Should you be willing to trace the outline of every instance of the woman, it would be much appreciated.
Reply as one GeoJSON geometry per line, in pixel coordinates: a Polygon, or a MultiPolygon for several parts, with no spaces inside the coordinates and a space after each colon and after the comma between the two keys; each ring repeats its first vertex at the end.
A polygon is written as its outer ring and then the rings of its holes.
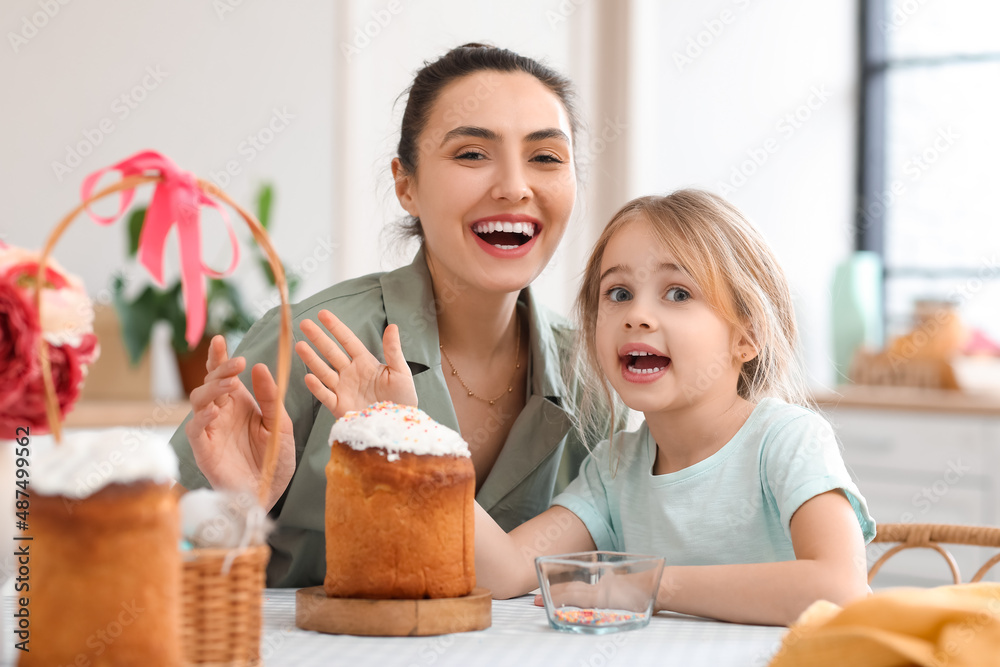
{"type": "MultiPolygon", "coordinates": [[[[397,157],[392,162],[396,196],[410,216],[410,230],[423,241],[409,267],[347,281],[327,289],[293,307],[294,323],[332,363],[328,368],[303,340],[297,343],[285,405],[287,413],[278,425],[268,424],[277,390],[267,365],[274,366],[278,328],[275,310],[256,323],[229,360],[222,338],[213,339],[205,384],[191,393],[192,413],[172,441],[181,461],[182,486],[255,490],[270,427],[282,431],[279,463],[268,506],[278,525],[269,540],[273,550],[268,576],[269,586],[307,586],[322,583],[325,570],[324,516],[325,464],[329,456],[328,434],[335,417],[312,396],[307,383],[349,381],[359,366],[379,362],[365,353],[352,360],[335,348],[315,320],[332,330],[348,326],[375,356],[406,361],[381,367],[385,383],[411,372],[420,407],[441,423],[460,431],[470,445],[477,479],[477,501],[508,531],[547,508],[563,466],[562,483],[578,469],[584,450],[575,434],[571,391],[563,383],[559,359],[568,357],[574,334],[565,322],[540,307],[527,287],[547,265],[567,227],[577,191],[573,144],[577,126],[569,82],[545,66],[506,50],[472,44],[455,49],[419,71],[411,87],[403,119],[397,157]],[[390,323],[402,325],[400,349],[382,346],[400,338],[390,323]],[[323,377],[309,376],[303,358],[323,377]],[[254,364],[247,378],[247,360],[254,364]]],[[[335,415],[358,406],[339,405],[335,415]]]]}

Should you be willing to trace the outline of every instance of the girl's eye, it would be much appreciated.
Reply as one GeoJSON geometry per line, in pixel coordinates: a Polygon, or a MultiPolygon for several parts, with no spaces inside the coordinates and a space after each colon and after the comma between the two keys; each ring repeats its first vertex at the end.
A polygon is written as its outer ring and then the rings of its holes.
{"type": "Polygon", "coordinates": [[[682,302],[690,300],[691,296],[690,292],[681,287],[672,287],[667,290],[665,297],[670,301],[682,302]]]}
{"type": "Polygon", "coordinates": [[[562,164],[564,161],[554,155],[548,154],[541,154],[532,158],[532,161],[543,163],[554,164],[562,164]]]}
{"type": "Polygon", "coordinates": [[[484,154],[477,151],[468,150],[460,153],[456,155],[454,159],[459,160],[480,161],[486,158],[484,154]]]}
{"type": "Polygon", "coordinates": [[[609,300],[616,303],[630,300],[632,297],[631,293],[626,289],[622,287],[611,287],[605,294],[609,300]]]}

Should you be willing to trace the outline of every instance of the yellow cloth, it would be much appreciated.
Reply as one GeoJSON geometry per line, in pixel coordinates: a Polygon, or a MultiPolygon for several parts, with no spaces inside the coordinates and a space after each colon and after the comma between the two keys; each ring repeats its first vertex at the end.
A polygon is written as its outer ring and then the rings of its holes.
{"type": "Polygon", "coordinates": [[[810,606],[789,629],[778,652],[769,667],[892,667],[910,665],[933,667],[977,667],[1000,666],[1000,583],[975,583],[924,589],[901,588],[879,592],[841,608],[827,601],[819,601],[810,606]]]}

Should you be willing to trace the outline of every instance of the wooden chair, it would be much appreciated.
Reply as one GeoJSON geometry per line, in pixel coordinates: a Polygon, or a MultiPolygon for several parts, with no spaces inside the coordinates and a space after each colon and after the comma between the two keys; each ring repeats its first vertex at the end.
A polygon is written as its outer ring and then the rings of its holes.
{"type": "MultiPolygon", "coordinates": [[[[917,548],[931,549],[941,554],[949,565],[955,584],[961,583],[961,577],[957,563],[951,553],[942,544],[981,546],[1000,548],[1000,527],[944,524],[916,524],[893,523],[877,525],[877,534],[872,543],[898,543],[880,557],[869,569],[868,578],[869,584],[885,562],[894,555],[906,549],[917,548]]],[[[1000,561],[1000,551],[977,571],[970,581],[972,583],[980,581],[990,569],[1000,561]]]]}

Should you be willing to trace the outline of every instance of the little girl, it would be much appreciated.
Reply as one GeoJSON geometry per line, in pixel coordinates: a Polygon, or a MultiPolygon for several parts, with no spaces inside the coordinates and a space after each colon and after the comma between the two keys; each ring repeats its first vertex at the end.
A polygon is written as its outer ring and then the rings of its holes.
{"type": "MultiPolygon", "coordinates": [[[[684,189],[665,197],[643,197],[626,204],[607,225],[588,262],[578,303],[587,360],[603,377],[600,388],[617,393],[628,407],[642,412],[646,422],[635,432],[609,434],[583,463],[579,475],[545,512],[506,533],[476,505],[476,582],[500,598],[522,595],[538,587],[533,561],[537,556],[600,549],[666,556],[655,608],[745,623],[788,624],[813,602],[822,598],[840,604],[867,594],[865,544],[874,537],[875,525],[841,458],[836,438],[828,422],[807,408],[796,364],[796,326],[789,290],[781,267],[757,230],[732,206],[710,193],[684,189]]],[[[386,344],[387,365],[380,365],[341,323],[335,321],[331,331],[353,358],[338,382],[310,383],[316,397],[333,410],[339,394],[350,393],[354,402],[385,400],[410,378],[396,344],[386,344]]],[[[296,350],[319,377],[330,371],[303,341],[296,350]]],[[[325,337],[310,329],[310,338],[322,350],[325,337]]],[[[399,337],[395,327],[388,328],[387,338],[399,337]]]]}
{"type": "Polygon", "coordinates": [[[875,535],[875,524],[859,491],[846,470],[831,426],[817,414],[799,405],[805,402],[795,362],[796,327],[790,294],[783,272],[759,232],[732,205],[704,191],[682,190],[665,197],[643,197],[626,204],[607,225],[588,262],[578,304],[587,359],[628,407],[642,412],[646,422],[635,432],[614,434],[596,447],[566,491],[554,499],[552,508],[506,534],[477,506],[476,541],[477,581],[499,598],[521,595],[537,587],[533,563],[535,556],[599,549],[665,556],[666,563],[655,608],[745,623],[788,624],[818,598],[842,604],[867,593],[865,546],[875,535]]]}

